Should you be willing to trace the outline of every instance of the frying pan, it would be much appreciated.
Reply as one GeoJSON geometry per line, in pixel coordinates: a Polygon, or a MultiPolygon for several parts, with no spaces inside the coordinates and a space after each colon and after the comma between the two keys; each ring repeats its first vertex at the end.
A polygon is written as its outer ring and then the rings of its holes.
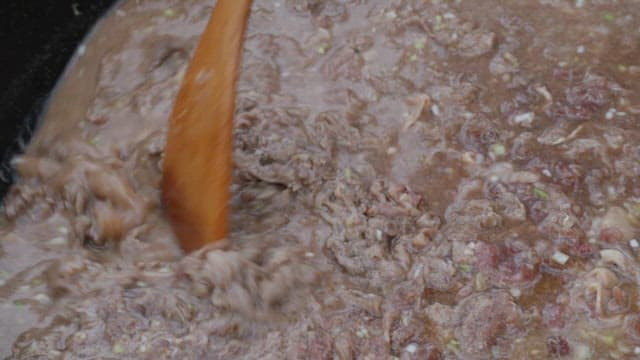
{"type": "Polygon", "coordinates": [[[29,140],[45,107],[49,95],[57,81],[63,73],[68,62],[79,44],[91,29],[93,25],[117,0],[5,0],[0,2],[0,90],[0,200],[4,195],[13,181],[12,171],[9,163],[12,157],[21,151],[29,140]]]}

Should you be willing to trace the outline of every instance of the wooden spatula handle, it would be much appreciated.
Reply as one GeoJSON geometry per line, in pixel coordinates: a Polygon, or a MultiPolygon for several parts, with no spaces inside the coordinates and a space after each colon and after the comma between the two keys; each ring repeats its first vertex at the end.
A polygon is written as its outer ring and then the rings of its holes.
{"type": "Polygon", "coordinates": [[[235,106],[235,85],[240,59],[245,26],[252,0],[218,0],[215,8],[189,66],[178,94],[170,120],[165,152],[162,185],[164,208],[184,251],[191,251],[225,238],[228,232],[228,207],[232,169],[233,121],[235,106]]]}

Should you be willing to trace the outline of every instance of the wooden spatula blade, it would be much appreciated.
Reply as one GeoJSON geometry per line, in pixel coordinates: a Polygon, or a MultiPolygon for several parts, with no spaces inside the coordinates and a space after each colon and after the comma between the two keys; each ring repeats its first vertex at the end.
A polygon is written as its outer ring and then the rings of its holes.
{"type": "Polygon", "coordinates": [[[189,252],[227,237],[228,230],[228,206],[232,171],[233,117],[235,106],[235,82],[240,61],[243,35],[252,0],[219,0],[191,61],[176,99],[170,119],[164,158],[162,186],[162,193],[165,210],[183,249],[189,252]]]}

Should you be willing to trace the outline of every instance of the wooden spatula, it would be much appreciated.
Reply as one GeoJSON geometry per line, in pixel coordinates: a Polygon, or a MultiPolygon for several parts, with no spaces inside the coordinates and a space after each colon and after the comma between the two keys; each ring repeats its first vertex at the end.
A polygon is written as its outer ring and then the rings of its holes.
{"type": "Polygon", "coordinates": [[[215,8],[189,66],[178,94],[169,122],[169,127],[165,152],[162,185],[162,194],[165,210],[184,251],[191,251],[226,238],[228,230],[228,207],[232,167],[232,134],[235,105],[235,82],[241,57],[242,41],[252,0],[218,0],[215,8]]]}

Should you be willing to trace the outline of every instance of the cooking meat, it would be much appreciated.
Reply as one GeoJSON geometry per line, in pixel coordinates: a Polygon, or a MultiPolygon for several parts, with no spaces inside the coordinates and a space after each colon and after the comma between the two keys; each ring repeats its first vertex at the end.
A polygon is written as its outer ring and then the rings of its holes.
{"type": "Polygon", "coordinates": [[[120,358],[125,359],[630,359],[640,357],[640,231],[640,7],[633,1],[515,0],[510,1],[254,0],[245,43],[237,95],[229,246],[182,254],[163,214],[159,188],[168,116],[185,69],[216,0],[121,0],[80,47],[52,97],[34,139],[13,163],[17,178],[0,211],[0,356],[14,359],[120,358]]]}

